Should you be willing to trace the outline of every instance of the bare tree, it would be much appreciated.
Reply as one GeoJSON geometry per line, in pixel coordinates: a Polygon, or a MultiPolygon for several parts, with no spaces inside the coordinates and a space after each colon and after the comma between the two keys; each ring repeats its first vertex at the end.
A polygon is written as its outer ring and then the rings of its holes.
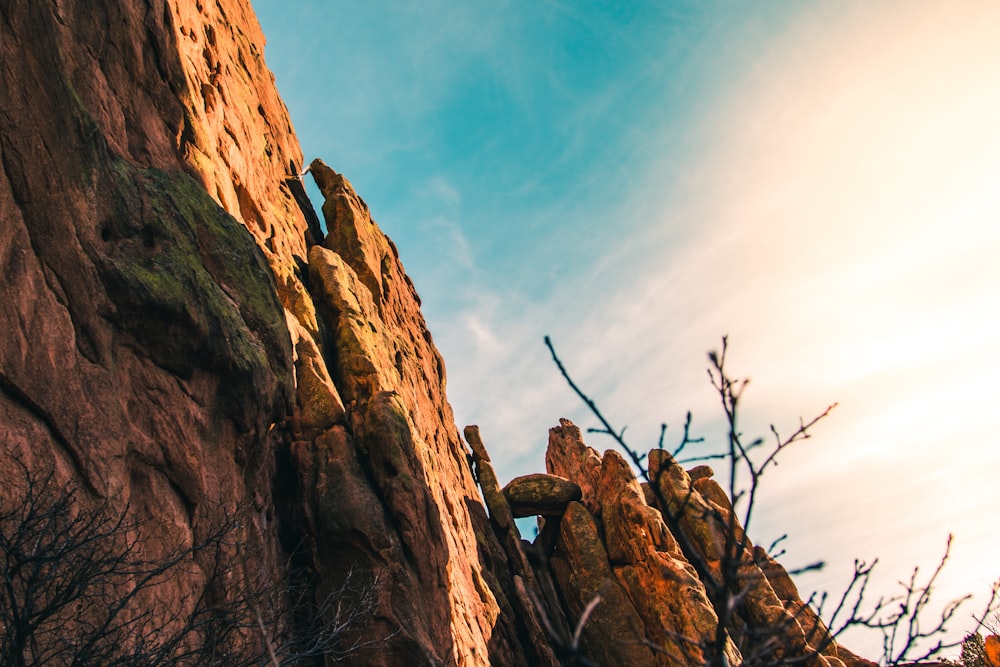
{"type": "MultiPolygon", "coordinates": [[[[951,543],[927,583],[919,583],[916,569],[899,597],[866,599],[874,565],[856,561],[852,579],[840,597],[813,594],[801,605],[787,605],[785,615],[762,615],[748,602],[766,582],[765,572],[774,570],[783,536],[766,549],[753,545],[747,536],[754,517],[762,476],[777,464],[778,456],[789,447],[810,438],[811,430],[837,406],[833,404],[809,421],[801,420],[788,436],[771,426],[771,439],[746,440],[739,423],[740,401],[749,380],[732,378],[726,367],[727,338],[723,337],[721,351],[709,353],[709,377],[724,409],[727,431],[722,451],[683,457],[690,446],[703,441],[691,436],[692,415],[688,412],[679,443],[669,452],[664,447],[667,424],[661,425],[658,443],[646,456],[625,441],[625,429],[614,427],[594,402],[572,379],[547,336],[544,340],[561,375],[601,425],[589,431],[611,437],[653,491],[657,508],[702,582],[718,619],[716,634],[709,642],[688,637],[677,638],[682,654],[673,656],[678,663],[729,667],[726,644],[735,639],[745,667],[814,664],[818,655],[831,651],[834,639],[855,626],[881,631],[885,651],[880,661],[885,665],[899,665],[916,660],[925,660],[961,643],[940,640],[948,624],[968,596],[949,602],[937,618],[928,619],[932,588],[947,559],[951,543]],[[695,492],[681,466],[713,460],[723,461],[727,468],[726,499],[715,498],[708,504],[695,492]],[[708,531],[692,531],[692,525],[708,526],[708,531]]],[[[996,608],[997,590],[996,584],[983,615],[996,608]]],[[[790,572],[795,574],[824,567],[819,561],[790,572]]]]}
{"type": "Polygon", "coordinates": [[[0,664],[14,666],[43,665],[188,665],[281,666],[333,662],[367,646],[351,639],[351,629],[374,610],[375,586],[353,571],[337,590],[318,598],[313,580],[303,569],[287,568],[282,572],[252,571],[241,545],[246,532],[240,513],[228,517],[192,545],[153,556],[141,537],[143,524],[125,509],[116,509],[110,502],[84,503],[77,487],[58,485],[54,471],[33,471],[17,457],[12,460],[17,472],[4,480],[11,486],[0,503],[0,664]],[[177,580],[204,581],[179,599],[166,595],[168,583],[174,591],[177,580]]]}
{"type": "MultiPolygon", "coordinates": [[[[922,662],[964,644],[966,639],[950,640],[944,638],[948,625],[963,604],[971,599],[971,594],[948,601],[937,615],[929,614],[934,587],[950,555],[952,536],[949,535],[945,551],[937,565],[926,581],[921,582],[919,568],[915,567],[908,580],[900,582],[901,594],[886,599],[880,598],[872,606],[873,612],[861,624],[866,627],[880,631],[883,638],[883,651],[880,661],[887,665],[897,665],[922,662]]],[[[982,619],[997,612],[1000,584],[1000,579],[993,584],[980,616],[972,615],[977,622],[972,633],[977,633],[983,625],[982,619]]]]}

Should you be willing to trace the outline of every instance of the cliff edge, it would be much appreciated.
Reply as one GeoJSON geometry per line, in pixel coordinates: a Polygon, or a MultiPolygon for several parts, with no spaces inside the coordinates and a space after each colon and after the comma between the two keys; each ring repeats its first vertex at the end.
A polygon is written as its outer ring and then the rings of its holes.
{"type": "MultiPolygon", "coordinates": [[[[0,204],[4,338],[0,342],[0,419],[4,426],[2,470],[14,472],[16,461],[76,488],[80,505],[116,509],[132,517],[148,553],[203,543],[214,528],[241,516],[235,535],[243,571],[277,578],[292,560],[309,570],[316,591],[337,591],[360,571],[375,598],[355,643],[377,642],[378,650],[364,653],[367,664],[472,664],[525,662],[512,619],[503,615],[491,587],[488,528],[444,392],[444,368],[391,242],[380,232],[348,182],[320,164],[313,169],[327,196],[325,235],[301,185],[301,151],[262,57],[264,40],[249,4],[242,0],[151,0],[132,4],[95,0],[52,3],[11,0],[0,3],[0,204]]],[[[198,551],[156,594],[181,602],[206,582],[206,556],[198,551]]],[[[10,502],[22,498],[8,485],[10,502]]]]}

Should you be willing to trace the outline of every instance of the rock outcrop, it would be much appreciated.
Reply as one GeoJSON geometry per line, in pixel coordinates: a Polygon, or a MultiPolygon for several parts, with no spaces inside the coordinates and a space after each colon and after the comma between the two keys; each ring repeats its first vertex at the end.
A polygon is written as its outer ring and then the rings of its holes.
{"type": "MultiPolygon", "coordinates": [[[[314,618],[363,601],[364,621],[338,628],[353,665],[557,665],[585,654],[601,665],[695,664],[719,625],[700,573],[662,518],[665,510],[681,515],[685,538],[712,564],[716,527],[699,519],[698,506],[727,507],[709,469],[686,473],[665,459],[650,460],[668,471],[659,490],[640,487],[621,456],[594,452],[567,421],[551,433],[546,474],[517,480],[502,490],[476,428],[466,429],[471,456],[459,436],[445,393],[445,369],[398,255],[346,178],[316,160],[308,168],[323,194],[323,225],[304,192],[302,156],[289,119],[262,58],[264,39],[247,0],[59,0],[0,0],[0,253],[4,274],[0,307],[6,335],[0,337],[1,529],[15,525],[27,480],[46,480],[38,489],[71,488],[72,516],[120,516],[129,557],[178,559],[130,613],[154,607],[170,629],[200,604],[219,617],[252,588],[277,594],[248,603],[252,621],[231,636],[280,652],[279,633],[308,632],[314,618]],[[535,544],[522,542],[513,517],[538,513],[546,518],[535,544]],[[260,622],[264,611],[286,620],[270,631],[260,622]],[[572,636],[587,614],[579,645],[572,636]]],[[[815,623],[782,568],[754,550],[748,562],[758,583],[749,595],[743,628],[727,628],[725,653],[735,665],[753,626],[792,619],[799,649],[816,636],[798,626],[815,623]]],[[[814,664],[856,664],[829,643],[814,664]]]]}
{"type": "MultiPolygon", "coordinates": [[[[510,533],[508,517],[516,503],[522,513],[535,504],[542,528],[534,543],[525,547],[532,555],[533,581],[553,581],[560,595],[547,597],[541,589],[533,596],[540,615],[557,620],[552,626],[579,629],[581,642],[575,646],[567,629],[556,644],[606,665],[708,665],[714,652],[721,653],[726,664],[757,664],[761,657],[798,659],[815,666],[874,666],[838,645],[813,610],[800,599],[797,589],[783,567],[751,543],[733,517],[730,501],[707,465],[686,471],[660,449],[648,453],[649,473],[656,486],[640,486],[629,464],[613,449],[601,454],[586,445],[578,428],[566,419],[550,431],[546,461],[547,475],[528,476],[512,482],[502,495],[483,490],[497,529],[510,533]],[[742,602],[721,625],[712,594],[725,585],[726,548],[739,576],[729,578],[742,602]],[[567,503],[555,489],[580,489],[580,495],[567,503]]],[[[465,433],[480,451],[478,430],[465,433]]],[[[509,546],[519,540],[509,535],[503,543],[509,546]]]]}
{"type": "MultiPolygon", "coordinates": [[[[508,578],[503,552],[491,534],[444,392],[444,365],[419,312],[419,300],[392,247],[346,180],[318,162],[311,170],[325,195],[326,235],[301,186],[301,151],[262,57],[264,39],[247,0],[148,0],[143,2],[6,0],[0,3],[0,208],[4,337],[0,341],[0,422],[4,427],[2,471],[16,459],[39,472],[53,466],[61,483],[78,485],[81,505],[111,504],[137,519],[144,546],[198,544],[207,531],[243,511],[237,536],[244,570],[276,577],[290,559],[313,572],[317,593],[341,590],[346,578],[362,576],[375,595],[369,618],[352,630],[351,643],[375,647],[354,657],[367,665],[527,664],[514,616],[504,612],[499,580],[508,578]]],[[[180,602],[205,583],[192,566],[158,589],[158,596],[180,602]]]]}

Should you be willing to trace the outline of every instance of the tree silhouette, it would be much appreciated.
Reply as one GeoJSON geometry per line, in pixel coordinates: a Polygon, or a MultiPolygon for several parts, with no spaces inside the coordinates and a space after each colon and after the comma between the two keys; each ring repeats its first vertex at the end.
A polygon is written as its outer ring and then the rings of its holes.
{"type": "Polygon", "coordinates": [[[323,664],[324,659],[337,660],[367,646],[350,639],[352,628],[370,614],[375,605],[375,587],[357,573],[350,573],[342,586],[318,601],[312,581],[304,570],[288,569],[282,573],[250,570],[251,559],[242,546],[243,524],[240,512],[228,517],[192,545],[158,554],[142,539],[142,523],[126,509],[117,509],[108,501],[85,504],[77,487],[58,485],[54,471],[31,470],[19,457],[12,459],[17,474],[7,476],[8,491],[0,502],[0,664],[13,666],[46,665],[198,665],[271,666],[323,664]],[[176,598],[176,581],[198,574],[204,584],[176,598]]]}

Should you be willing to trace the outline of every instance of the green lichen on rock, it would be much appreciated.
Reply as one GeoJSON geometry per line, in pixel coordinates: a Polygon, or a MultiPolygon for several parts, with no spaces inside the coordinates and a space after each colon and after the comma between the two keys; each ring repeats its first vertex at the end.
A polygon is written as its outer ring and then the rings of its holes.
{"type": "Polygon", "coordinates": [[[123,160],[115,160],[103,185],[110,190],[111,208],[99,232],[105,251],[98,261],[98,269],[114,308],[107,316],[118,323],[128,340],[124,341],[158,365],[186,380],[201,370],[222,377],[219,406],[243,428],[250,428],[258,410],[243,404],[250,396],[276,395],[286,401],[292,390],[291,343],[271,272],[247,230],[223,209],[186,173],[139,168],[123,160]],[[272,386],[276,392],[261,391],[272,386]]]}

